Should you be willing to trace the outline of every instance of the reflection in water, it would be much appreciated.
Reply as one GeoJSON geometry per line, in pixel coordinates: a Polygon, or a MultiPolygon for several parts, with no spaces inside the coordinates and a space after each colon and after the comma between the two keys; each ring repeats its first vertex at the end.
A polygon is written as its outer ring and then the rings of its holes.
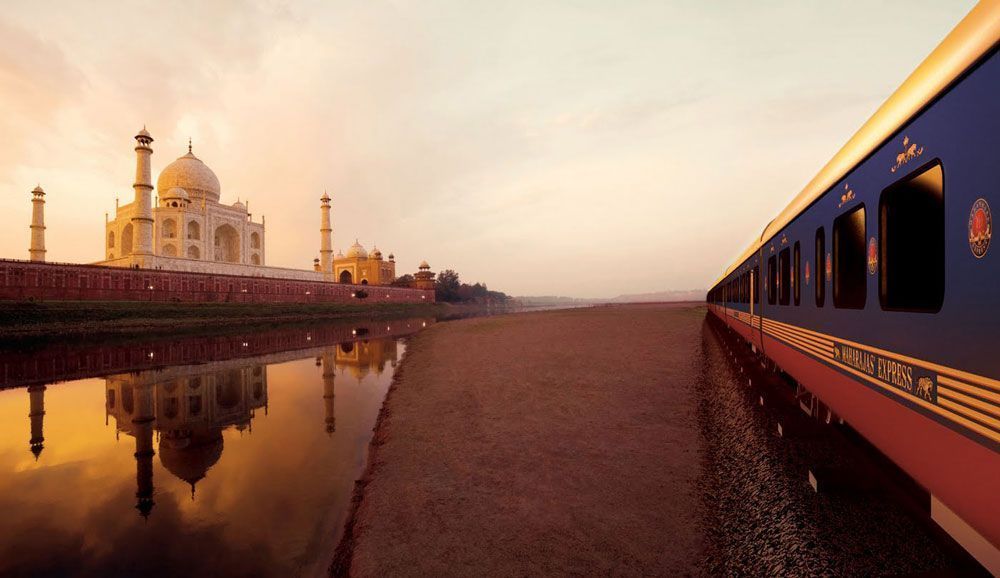
{"type": "Polygon", "coordinates": [[[30,402],[30,411],[29,415],[31,432],[30,445],[31,452],[37,460],[44,448],[43,424],[45,412],[44,409],[44,393],[47,388],[43,385],[35,385],[28,387],[30,402]]]}
{"type": "Polygon", "coordinates": [[[107,415],[114,418],[117,430],[135,438],[135,456],[137,464],[137,510],[146,518],[155,504],[153,480],[154,432],[159,434],[158,448],[161,462],[165,469],[190,485],[192,500],[195,496],[196,484],[221,457],[224,445],[222,431],[230,426],[241,432],[251,428],[256,409],[267,409],[267,390],[266,367],[258,364],[247,365],[241,360],[213,363],[217,366],[208,371],[202,366],[186,366],[164,370],[112,375],[105,379],[107,415]]]}
{"type": "MultiPolygon", "coordinates": [[[[398,338],[431,323],[420,319],[385,325],[363,324],[286,329],[252,335],[121,345],[108,356],[96,349],[87,355],[100,362],[92,370],[102,378],[81,379],[81,367],[91,362],[62,364],[65,375],[75,380],[51,385],[62,377],[50,351],[35,351],[39,371],[33,372],[22,351],[0,358],[7,382],[25,383],[29,399],[30,460],[24,450],[22,434],[0,437],[0,558],[0,574],[165,575],[290,575],[325,568],[346,513],[354,481],[362,469],[374,422],[403,348],[398,338]],[[148,352],[184,359],[203,351],[207,363],[147,366],[148,352]]],[[[23,388],[0,391],[0,428],[24,432],[23,388]]]]}

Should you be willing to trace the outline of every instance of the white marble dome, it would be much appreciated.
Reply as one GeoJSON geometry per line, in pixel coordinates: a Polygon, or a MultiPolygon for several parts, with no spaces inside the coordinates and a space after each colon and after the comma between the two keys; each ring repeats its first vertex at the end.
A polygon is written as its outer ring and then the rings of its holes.
{"type": "Polygon", "coordinates": [[[199,159],[190,152],[166,166],[162,171],[157,181],[157,190],[162,191],[168,191],[176,187],[184,189],[192,199],[199,199],[203,198],[210,201],[218,202],[220,197],[221,189],[219,181],[214,172],[199,159]]]}
{"type": "Polygon", "coordinates": [[[347,255],[348,258],[368,258],[368,252],[361,244],[356,241],[348,250],[347,255]]]}

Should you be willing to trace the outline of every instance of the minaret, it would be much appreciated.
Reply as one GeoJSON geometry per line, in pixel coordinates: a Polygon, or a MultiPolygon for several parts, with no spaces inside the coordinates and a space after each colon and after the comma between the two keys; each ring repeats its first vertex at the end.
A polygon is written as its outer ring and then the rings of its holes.
{"type": "Polygon", "coordinates": [[[325,191],[321,200],[321,251],[321,269],[326,278],[332,279],[333,268],[332,263],[332,235],[330,198],[325,191]]]}
{"type": "Polygon", "coordinates": [[[331,436],[335,430],[335,415],[334,398],[335,376],[335,355],[332,348],[328,348],[324,352],[322,357],[323,367],[322,377],[324,386],[324,398],[326,431],[331,436]]]}
{"type": "Polygon", "coordinates": [[[151,166],[150,158],[153,151],[149,145],[154,141],[144,126],[141,131],[134,137],[138,144],[135,149],[137,156],[136,173],[135,182],[133,186],[135,192],[134,207],[135,212],[131,220],[133,227],[133,255],[138,257],[136,264],[143,266],[144,256],[153,256],[153,224],[151,166]]]}
{"type": "Polygon", "coordinates": [[[32,202],[33,207],[32,212],[32,222],[30,226],[31,234],[31,242],[29,252],[31,261],[45,262],[45,240],[44,209],[45,202],[44,197],[45,193],[40,186],[36,186],[32,192],[33,197],[32,202]]]}
{"type": "Polygon", "coordinates": [[[155,454],[153,447],[154,420],[153,387],[151,383],[142,383],[133,386],[135,395],[135,416],[132,420],[136,442],[136,450],[134,455],[137,463],[137,490],[136,494],[137,502],[135,507],[143,518],[147,518],[155,504],[153,497],[154,490],[153,481],[153,458],[155,454]]]}
{"type": "Polygon", "coordinates": [[[43,449],[44,436],[43,435],[43,419],[45,414],[44,407],[44,393],[47,388],[43,385],[34,385],[28,387],[30,402],[30,410],[29,414],[31,429],[30,450],[35,457],[36,462],[43,449]]]}

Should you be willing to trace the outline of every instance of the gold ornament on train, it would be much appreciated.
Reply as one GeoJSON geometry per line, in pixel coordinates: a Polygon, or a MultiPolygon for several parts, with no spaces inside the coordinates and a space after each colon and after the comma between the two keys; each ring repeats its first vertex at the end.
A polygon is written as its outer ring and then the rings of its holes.
{"type": "Polygon", "coordinates": [[[984,257],[988,249],[992,235],[992,220],[991,211],[989,205],[985,199],[979,198],[974,203],[970,212],[968,227],[968,239],[971,251],[977,259],[984,257]]]}
{"type": "Polygon", "coordinates": [[[889,170],[893,173],[911,160],[920,156],[925,148],[921,147],[918,148],[916,144],[911,142],[907,136],[904,136],[903,143],[903,151],[896,156],[896,164],[889,170]]]}
{"type": "Polygon", "coordinates": [[[855,199],[855,194],[853,190],[849,186],[849,184],[845,183],[844,188],[845,192],[841,195],[840,199],[840,203],[838,204],[838,208],[842,207],[847,203],[855,199]]]}

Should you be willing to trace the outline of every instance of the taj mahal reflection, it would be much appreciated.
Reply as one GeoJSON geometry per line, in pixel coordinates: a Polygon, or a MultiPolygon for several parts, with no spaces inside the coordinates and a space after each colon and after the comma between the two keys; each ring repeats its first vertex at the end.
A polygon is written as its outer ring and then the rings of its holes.
{"type": "Polygon", "coordinates": [[[153,499],[153,458],[158,452],[162,466],[178,478],[190,484],[193,498],[197,483],[221,457],[224,443],[222,431],[230,426],[242,431],[250,428],[257,409],[267,410],[267,389],[266,366],[238,361],[216,364],[223,366],[206,371],[205,366],[190,366],[108,376],[105,384],[107,416],[114,418],[117,431],[135,438],[135,456],[137,464],[137,508],[142,516],[148,516],[155,503],[153,499]]]}
{"type": "MultiPolygon", "coordinates": [[[[252,433],[252,424],[259,410],[268,415],[268,397],[267,362],[248,363],[246,359],[111,375],[105,378],[105,407],[108,420],[113,419],[117,435],[123,434],[134,438],[136,467],[136,508],[145,519],[155,507],[154,457],[158,455],[163,468],[190,486],[193,500],[198,483],[222,457],[224,446],[223,431],[231,428],[252,433]]],[[[323,429],[332,437],[336,429],[335,402],[335,381],[338,368],[360,381],[368,374],[381,375],[388,365],[394,368],[398,357],[396,339],[378,339],[333,345],[317,350],[316,364],[321,370],[322,396],[315,399],[324,406],[323,429]]],[[[31,397],[31,450],[37,456],[44,440],[42,430],[44,385],[28,389],[31,397]]]]}

